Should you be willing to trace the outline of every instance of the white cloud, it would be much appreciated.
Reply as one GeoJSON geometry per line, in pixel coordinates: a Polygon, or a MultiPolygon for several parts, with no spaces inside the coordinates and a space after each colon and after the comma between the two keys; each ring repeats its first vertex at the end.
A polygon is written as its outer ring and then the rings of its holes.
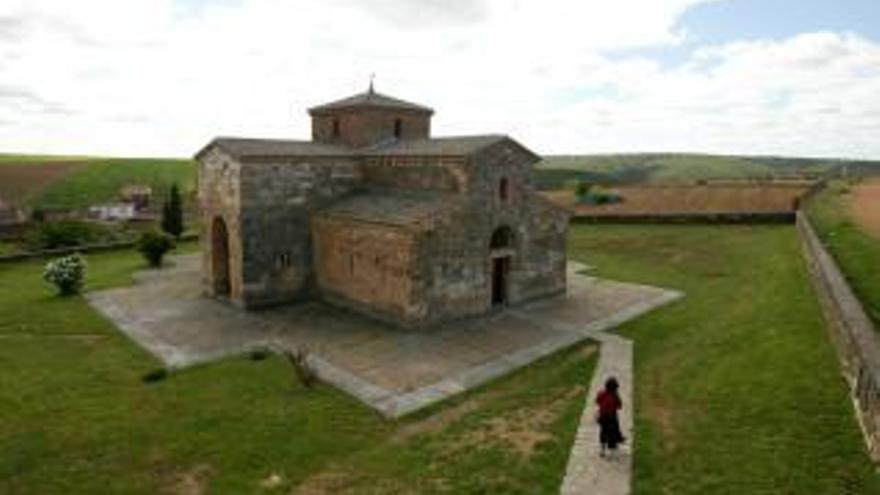
{"type": "Polygon", "coordinates": [[[376,71],[378,90],[434,106],[436,133],[508,132],[540,152],[676,150],[880,156],[880,146],[873,137],[879,125],[880,46],[852,34],[814,33],[780,41],[747,41],[696,50],[687,65],[672,68],[636,55],[614,56],[616,50],[679,45],[686,36],[677,22],[684,11],[703,0],[604,1],[450,0],[244,0],[194,6],[170,0],[80,0],[76,2],[22,1],[0,6],[0,81],[21,93],[11,98],[0,89],[0,149],[66,153],[81,152],[132,155],[189,155],[216,134],[308,138],[307,107],[364,89],[369,74],[376,71]]]}

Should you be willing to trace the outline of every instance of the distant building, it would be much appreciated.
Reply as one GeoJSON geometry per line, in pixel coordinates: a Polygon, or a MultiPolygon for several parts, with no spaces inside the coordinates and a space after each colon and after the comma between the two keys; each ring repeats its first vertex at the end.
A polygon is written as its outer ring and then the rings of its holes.
{"type": "Polygon", "coordinates": [[[152,196],[152,190],[151,186],[142,184],[132,184],[124,186],[120,191],[120,197],[123,202],[132,203],[136,211],[141,211],[149,207],[152,196]]]}
{"type": "Polygon", "coordinates": [[[88,211],[89,217],[101,220],[111,221],[112,220],[129,220],[134,218],[137,212],[134,203],[114,203],[110,204],[103,204],[90,206],[88,211]]]}
{"type": "Polygon", "coordinates": [[[20,209],[0,199],[0,225],[8,225],[20,223],[25,219],[20,209]]]}
{"type": "Polygon", "coordinates": [[[202,218],[203,278],[207,292],[250,308],[309,298],[319,298],[404,327],[418,327],[487,312],[497,308],[564,292],[566,285],[566,241],[568,214],[533,191],[528,178],[538,156],[511,138],[501,135],[431,138],[430,131],[432,109],[376,93],[371,87],[367,92],[311,109],[312,141],[216,138],[199,152],[199,201],[202,218]]]}

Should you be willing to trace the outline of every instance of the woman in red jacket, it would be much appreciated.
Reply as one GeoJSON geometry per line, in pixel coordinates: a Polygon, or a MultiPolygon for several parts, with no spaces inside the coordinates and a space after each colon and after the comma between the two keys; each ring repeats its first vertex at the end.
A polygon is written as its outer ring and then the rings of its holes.
{"type": "Polygon", "coordinates": [[[598,406],[597,421],[600,427],[600,456],[604,457],[607,449],[615,452],[619,444],[624,442],[625,438],[620,431],[618,416],[618,412],[622,407],[622,402],[619,397],[618,392],[619,385],[617,381],[614,377],[610,377],[606,382],[604,390],[600,391],[596,398],[595,402],[598,406]]]}

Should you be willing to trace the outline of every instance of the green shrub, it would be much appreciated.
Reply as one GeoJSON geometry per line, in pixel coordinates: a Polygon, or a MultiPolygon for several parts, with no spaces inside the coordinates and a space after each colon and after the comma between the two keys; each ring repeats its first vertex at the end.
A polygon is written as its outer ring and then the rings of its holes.
{"type": "Polygon", "coordinates": [[[250,351],[249,356],[250,359],[256,361],[261,361],[267,359],[270,355],[270,350],[266,348],[258,348],[250,351]]]}
{"type": "Polygon", "coordinates": [[[580,181],[575,185],[575,196],[578,201],[583,201],[587,195],[589,195],[591,188],[592,190],[592,185],[586,182],[580,181]]]}
{"type": "Polygon", "coordinates": [[[53,260],[47,263],[44,269],[43,276],[44,280],[54,285],[61,296],[68,296],[77,294],[81,291],[84,284],[87,262],[78,254],[73,254],[53,260]]]}
{"type": "Polygon", "coordinates": [[[137,249],[147,261],[150,266],[155,267],[161,266],[164,255],[175,247],[175,242],[173,237],[165,233],[154,231],[147,231],[142,234],[137,243],[137,249]]]}
{"type": "Polygon", "coordinates": [[[163,368],[158,368],[147,373],[142,376],[142,381],[145,383],[153,383],[161,381],[167,378],[168,374],[167,370],[163,368]]]}
{"type": "Polygon", "coordinates": [[[34,230],[29,231],[27,243],[31,249],[40,250],[82,246],[97,241],[100,237],[102,229],[95,225],[86,222],[74,220],[61,220],[39,223],[34,230]]]}

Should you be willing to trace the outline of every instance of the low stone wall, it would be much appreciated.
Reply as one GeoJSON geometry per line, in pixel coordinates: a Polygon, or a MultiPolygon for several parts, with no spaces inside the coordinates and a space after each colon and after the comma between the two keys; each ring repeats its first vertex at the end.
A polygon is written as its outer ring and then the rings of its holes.
{"type": "Polygon", "coordinates": [[[670,213],[618,214],[592,214],[576,213],[572,215],[571,221],[575,223],[638,223],[699,224],[708,223],[731,224],[778,223],[789,224],[795,222],[795,211],[780,211],[778,212],[726,212],[704,213],[670,213]]]}
{"type": "Polygon", "coordinates": [[[858,418],[864,433],[870,455],[874,462],[880,462],[880,340],[871,321],[830,254],[826,251],[805,214],[799,211],[797,215],[797,227],[810,270],[812,279],[831,329],[832,337],[840,359],[843,374],[849,383],[858,418]]]}
{"type": "MultiPolygon", "coordinates": [[[[130,248],[134,247],[137,241],[134,239],[130,240],[109,243],[95,244],[80,246],[47,250],[26,252],[21,252],[0,256],[0,264],[27,260],[62,256],[74,253],[85,253],[107,251],[130,248]]],[[[198,239],[198,234],[185,234],[181,236],[180,241],[189,241],[198,239]]]]}

